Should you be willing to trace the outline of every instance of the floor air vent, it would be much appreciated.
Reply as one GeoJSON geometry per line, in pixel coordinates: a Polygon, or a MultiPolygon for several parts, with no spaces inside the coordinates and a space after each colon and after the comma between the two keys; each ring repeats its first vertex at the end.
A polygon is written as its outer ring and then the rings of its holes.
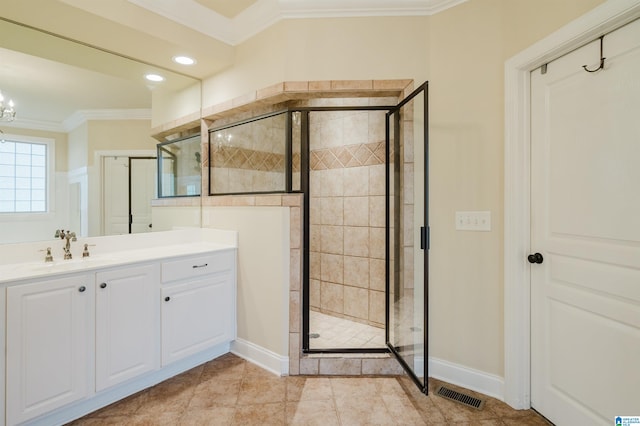
{"type": "Polygon", "coordinates": [[[455,391],[444,386],[439,386],[436,390],[436,395],[440,396],[447,399],[457,402],[469,407],[481,410],[484,406],[485,401],[481,399],[473,397],[469,395],[455,391]]]}

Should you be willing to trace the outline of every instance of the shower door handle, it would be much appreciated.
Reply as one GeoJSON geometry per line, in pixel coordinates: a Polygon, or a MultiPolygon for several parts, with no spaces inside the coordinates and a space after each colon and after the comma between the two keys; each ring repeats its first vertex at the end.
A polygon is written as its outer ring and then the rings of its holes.
{"type": "Polygon", "coordinates": [[[420,230],[420,248],[423,250],[428,250],[430,247],[430,227],[421,227],[420,230]]]}

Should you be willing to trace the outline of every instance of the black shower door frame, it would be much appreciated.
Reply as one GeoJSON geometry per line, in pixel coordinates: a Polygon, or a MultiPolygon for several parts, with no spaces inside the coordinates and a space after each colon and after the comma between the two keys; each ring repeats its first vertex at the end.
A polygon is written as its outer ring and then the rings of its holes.
{"type": "MultiPolygon", "coordinates": [[[[292,108],[292,112],[301,112],[301,189],[304,197],[303,208],[303,260],[302,281],[303,285],[302,300],[302,352],[306,354],[329,353],[392,353],[422,392],[427,393],[428,361],[428,258],[429,235],[428,228],[429,219],[428,208],[428,82],[425,82],[397,105],[385,106],[362,106],[306,107],[292,108]],[[323,111],[384,111],[386,115],[386,159],[385,163],[386,207],[385,281],[386,289],[385,318],[385,333],[386,347],[376,348],[345,348],[311,349],[309,340],[310,282],[310,168],[309,113],[323,111]],[[424,363],[423,381],[421,380],[413,369],[402,357],[402,353],[406,348],[397,346],[390,342],[389,320],[394,301],[390,299],[392,281],[396,288],[401,284],[397,270],[393,271],[390,263],[392,239],[397,239],[401,228],[394,225],[395,235],[391,235],[390,217],[391,203],[398,203],[400,199],[400,191],[394,191],[394,198],[390,197],[392,176],[401,173],[403,163],[398,157],[392,161],[391,154],[399,156],[400,149],[391,150],[391,136],[398,149],[402,134],[402,108],[422,93],[424,96],[424,142],[424,215],[420,241],[424,259],[424,315],[422,319],[424,363]],[[390,135],[393,127],[394,134],[390,135]]],[[[392,245],[398,250],[398,243],[392,245]]]]}

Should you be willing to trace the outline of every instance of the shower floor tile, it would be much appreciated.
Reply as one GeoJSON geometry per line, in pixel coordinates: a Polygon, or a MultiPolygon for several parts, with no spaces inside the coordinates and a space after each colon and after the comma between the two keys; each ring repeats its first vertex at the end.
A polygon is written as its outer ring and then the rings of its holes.
{"type": "Polygon", "coordinates": [[[313,311],[310,311],[310,317],[309,330],[312,337],[314,333],[320,336],[316,338],[310,338],[309,344],[311,349],[356,348],[385,348],[385,330],[383,329],[336,317],[313,311]]]}

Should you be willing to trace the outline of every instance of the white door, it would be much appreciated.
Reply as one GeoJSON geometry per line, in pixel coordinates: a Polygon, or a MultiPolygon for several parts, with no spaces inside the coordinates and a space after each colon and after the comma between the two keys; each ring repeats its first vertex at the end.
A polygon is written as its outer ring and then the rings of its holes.
{"type": "Polygon", "coordinates": [[[581,67],[597,68],[600,56],[599,40],[550,63],[546,75],[537,70],[532,72],[531,185],[531,251],[542,254],[543,262],[531,264],[531,405],[557,425],[611,425],[615,416],[640,415],[640,197],[640,21],[636,21],[604,37],[605,70],[590,74],[581,67]]]}
{"type": "Polygon", "coordinates": [[[86,397],[89,393],[89,350],[93,327],[92,312],[93,280],[90,275],[83,274],[13,286],[7,289],[6,415],[7,425],[17,424],[86,397]]]}
{"type": "Polygon", "coordinates": [[[131,170],[130,181],[131,194],[130,201],[131,227],[131,233],[143,233],[152,231],[151,209],[151,202],[156,193],[156,174],[157,162],[155,158],[131,158],[130,166],[131,170]]]}
{"type": "Polygon", "coordinates": [[[159,265],[148,265],[134,267],[122,268],[96,273],[96,391],[99,391],[160,367],[160,315],[159,292],[159,265]]]}
{"type": "Polygon", "coordinates": [[[103,200],[104,222],[104,235],[112,235],[129,234],[129,158],[125,156],[119,156],[117,157],[104,157],[103,170],[103,200]]]}

